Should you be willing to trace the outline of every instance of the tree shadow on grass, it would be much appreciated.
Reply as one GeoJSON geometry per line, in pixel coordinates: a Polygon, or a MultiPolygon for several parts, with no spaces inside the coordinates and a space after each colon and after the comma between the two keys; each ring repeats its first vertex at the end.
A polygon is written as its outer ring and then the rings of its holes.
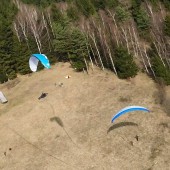
{"type": "Polygon", "coordinates": [[[118,128],[126,126],[138,126],[138,124],[131,122],[121,122],[116,124],[115,124],[110,127],[107,131],[107,134],[111,131],[118,128]]]}

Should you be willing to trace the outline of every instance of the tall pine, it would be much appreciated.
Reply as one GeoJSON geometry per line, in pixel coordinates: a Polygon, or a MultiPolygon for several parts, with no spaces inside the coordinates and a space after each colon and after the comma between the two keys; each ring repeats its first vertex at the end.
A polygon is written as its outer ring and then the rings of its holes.
{"type": "Polygon", "coordinates": [[[86,44],[87,44],[84,34],[81,33],[78,29],[74,28],[69,25],[61,23],[55,23],[54,26],[55,37],[56,37],[53,41],[54,51],[60,56],[61,56],[62,61],[71,61],[72,66],[78,70],[76,71],[80,71],[84,69],[82,68],[86,68],[84,60],[87,56],[88,55],[87,50],[86,44]]]}
{"type": "Polygon", "coordinates": [[[15,57],[11,54],[13,54],[13,38],[12,23],[13,18],[15,15],[17,10],[16,9],[12,3],[12,2],[10,3],[5,0],[1,0],[3,1],[0,1],[0,7],[1,11],[0,16],[0,53],[0,66],[3,71],[3,72],[8,78],[9,79],[14,79],[17,75],[16,76],[15,57]]]}
{"type": "Polygon", "coordinates": [[[136,64],[133,60],[133,56],[132,55],[128,53],[127,49],[124,49],[126,48],[119,46],[121,47],[117,47],[115,51],[115,65],[118,75],[119,78],[124,79],[131,77],[135,77],[133,76],[137,75],[138,69],[136,64]]]}

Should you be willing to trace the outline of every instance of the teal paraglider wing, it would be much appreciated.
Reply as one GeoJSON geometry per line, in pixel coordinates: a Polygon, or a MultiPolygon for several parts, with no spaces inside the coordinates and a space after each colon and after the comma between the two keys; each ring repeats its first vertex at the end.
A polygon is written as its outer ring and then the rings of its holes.
{"type": "Polygon", "coordinates": [[[51,68],[49,61],[47,57],[48,56],[46,56],[43,54],[32,54],[32,55],[29,60],[29,63],[30,69],[34,72],[38,71],[37,70],[38,65],[39,61],[40,61],[43,66],[48,69],[51,68]]]}

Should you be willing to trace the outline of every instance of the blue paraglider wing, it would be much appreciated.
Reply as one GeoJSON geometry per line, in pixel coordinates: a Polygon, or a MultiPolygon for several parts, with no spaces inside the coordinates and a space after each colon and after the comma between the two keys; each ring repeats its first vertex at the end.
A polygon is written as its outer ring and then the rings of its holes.
{"type": "Polygon", "coordinates": [[[147,108],[139,106],[130,106],[126,107],[118,112],[112,119],[111,121],[113,124],[113,121],[122,115],[128,112],[137,111],[141,111],[150,112],[147,108]]]}
{"type": "Polygon", "coordinates": [[[33,72],[37,71],[37,68],[39,61],[43,64],[42,65],[48,69],[51,68],[48,58],[43,54],[32,54],[32,55],[29,60],[29,64],[30,68],[33,72]]]}

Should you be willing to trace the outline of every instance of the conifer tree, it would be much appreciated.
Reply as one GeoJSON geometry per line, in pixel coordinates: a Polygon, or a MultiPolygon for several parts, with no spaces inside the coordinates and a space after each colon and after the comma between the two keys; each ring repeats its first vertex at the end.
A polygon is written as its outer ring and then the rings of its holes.
{"type": "Polygon", "coordinates": [[[167,15],[164,22],[164,29],[165,35],[169,36],[170,38],[170,15],[167,15]]]}
{"type": "Polygon", "coordinates": [[[0,84],[5,82],[8,81],[8,78],[4,72],[3,73],[2,66],[0,64],[0,84]]]}
{"type": "Polygon", "coordinates": [[[85,68],[84,58],[87,57],[88,54],[86,44],[87,43],[85,38],[84,36],[78,29],[72,28],[68,25],[64,25],[61,23],[55,23],[54,26],[54,31],[56,35],[56,37],[53,42],[55,52],[59,53],[59,55],[61,55],[63,60],[66,61],[71,60],[72,63],[75,68],[77,64],[77,70],[80,71],[84,68],[85,68]]]}
{"type": "Polygon", "coordinates": [[[117,71],[118,77],[124,79],[131,77],[135,77],[133,76],[137,75],[138,70],[137,66],[133,60],[133,57],[130,53],[129,55],[127,50],[128,49],[126,49],[122,47],[117,47],[115,51],[115,67],[117,71]]]}
{"type": "Polygon", "coordinates": [[[0,17],[0,54],[0,64],[4,73],[9,79],[13,79],[17,76],[16,73],[15,62],[15,58],[12,54],[13,48],[13,31],[11,26],[12,24],[13,18],[15,15],[17,11],[13,4],[10,1],[10,3],[4,0],[0,1],[0,6],[1,10],[0,17]]]}
{"type": "Polygon", "coordinates": [[[90,0],[75,0],[76,2],[76,4],[77,6],[86,17],[90,17],[89,16],[94,14],[95,13],[95,9],[93,5],[90,0]]]}
{"type": "Polygon", "coordinates": [[[15,56],[16,63],[15,64],[17,73],[24,74],[30,73],[30,72],[29,63],[28,65],[29,58],[31,54],[30,50],[29,50],[27,45],[26,42],[22,41],[24,42],[19,42],[16,36],[14,36],[14,42],[13,40],[14,44],[13,51],[13,56],[15,56]]]}
{"type": "MultiPolygon", "coordinates": [[[[166,85],[170,85],[170,70],[168,66],[165,67],[163,64],[163,63],[160,58],[154,45],[155,44],[151,44],[151,48],[148,52],[148,54],[151,59],[152,68],[154,72],[157,79],[157,80],[161,80],[159,79],[163,80],[166,85]]],[[[165,63],[166,65],[166,60],[165,63]]]]}

